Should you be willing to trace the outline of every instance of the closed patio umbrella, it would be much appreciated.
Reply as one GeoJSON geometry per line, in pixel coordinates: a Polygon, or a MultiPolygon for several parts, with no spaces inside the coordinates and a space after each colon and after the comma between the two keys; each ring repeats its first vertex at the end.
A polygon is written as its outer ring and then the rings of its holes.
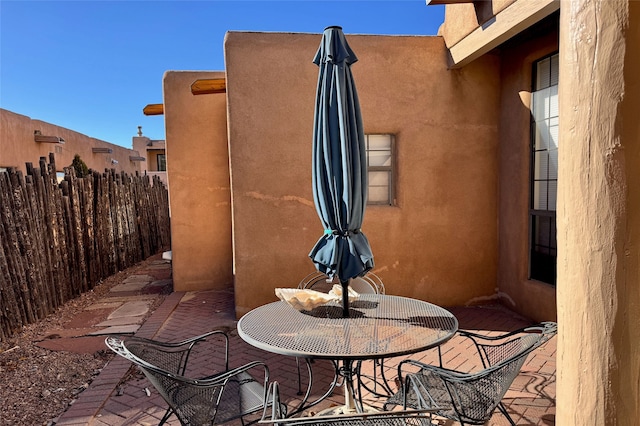
{"type": "Polygon", "coordinates": [[[325,29],[314,62],[319,68],[319,72],[315,111],[313,141],[313,190],[315,206],[325,230],[323,234],[309,254],[317,269],[332,278],[338,277],[343,287],[343,314],[348,317],[349,309],[347,288],[350,279],[367,273],[374,265],[372,252],[368,240],[361,229],[367,198],[367,169],[363,127],[358,98],[350,67],[357,59],[347,42],[340,26],[332,26],[325,29]]]}

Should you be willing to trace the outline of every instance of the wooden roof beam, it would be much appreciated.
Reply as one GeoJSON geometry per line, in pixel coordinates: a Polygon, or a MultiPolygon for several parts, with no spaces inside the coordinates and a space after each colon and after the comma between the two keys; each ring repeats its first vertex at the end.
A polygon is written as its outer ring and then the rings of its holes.
{"type": "Polygon", "coordinates": [[[100,153],[109,154],[113,153],[113,149],[112,148],[104,147],[95,147],[93,148],[92,149],[92,153],[100,153]]]}
{"type": "Polygon", "coordinates": [[[45,143],[64,144],[65,140],[61,137],[57,136],[52,136],[42,135],[39,131],[35,131],[34,134],[34,138],[35,142],[45,143]]]}
{"type": "Polygon", "coordinates": [[[214,79],[199,79],[192,83],[191,87],[191,91],[193,95],[197,95],[217,93],[226,93],[226,78],[216,78],[214,79]]]}
{"type": "Polygon", "coordinates": [[[147,104],[143,109],[143,113],[148,116],[153,115],[163,115],[164,111],[163,104],[147,104]]]}

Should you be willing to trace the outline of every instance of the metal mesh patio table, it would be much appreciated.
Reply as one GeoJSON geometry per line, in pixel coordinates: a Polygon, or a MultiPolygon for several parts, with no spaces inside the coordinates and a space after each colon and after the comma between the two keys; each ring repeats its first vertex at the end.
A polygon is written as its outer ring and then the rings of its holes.
{"type": "Polygon", "coordinates": [[[369,294],[363,294],[350,305],[350,317],[344,318],[340,304],[330,304],[318,307],[310,311],[297,311],[285,302],[274,302],[254,309],[243,316],[237,326],[240,337],[253,346],[273,353],[310,359],[317,358],[343,361],[342,369],[335,361],[336,373],[345,377],[346,411],[355,409],[353,402],[353,360],[378,359],[410,354],[435,347],[449,340],[458,329],[458,322],[454,315],[442,307],[420,300],[397,296],[369,294]]]}

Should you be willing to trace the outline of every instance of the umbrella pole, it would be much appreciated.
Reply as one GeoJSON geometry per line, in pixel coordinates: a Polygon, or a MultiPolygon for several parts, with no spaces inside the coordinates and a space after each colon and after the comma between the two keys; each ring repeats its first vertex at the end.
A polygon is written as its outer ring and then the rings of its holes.
{"type": "Polygon", "coordinates": [[[349,302],[348,291],[349,279],[348,279],[344,281],[340,281],[342,287],[342,291],[343,313],[343,317],[347,319],[350,315],[349,314],[349,302]]]}

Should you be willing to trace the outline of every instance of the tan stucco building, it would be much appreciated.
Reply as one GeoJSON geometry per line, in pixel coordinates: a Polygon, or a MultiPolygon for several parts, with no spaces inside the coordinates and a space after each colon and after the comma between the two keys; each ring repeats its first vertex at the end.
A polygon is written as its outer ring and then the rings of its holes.
{"type": "Polygon", "coordinates": [[[112,169],[130,174],[134,174],[141,171],[141,158],[138,152],[130,149],[88,136],[72,130],[0,108],[0,169],[5,169],[11,167],[26,173],[25,163],[29,162],[37,165],[41,157],[46,157],[48,162],[49,153],[55,154],[57,172],[63,172],[63,168],[70,166],[77,153],[89,168],[101,172],[107,169],[112,169]]]}
{"type": "Polygon", "coordinates": [[[141,126],[139,126],[138,135],[132,138],[132,146],[134,151],[140,155],[134,160],[139,161],[140,167],[140,172],[151,177],[157,176],[164,184],[168,186],[168,182],[166,170],[166,158],[165,141],[152,139],[142,134],[141,126]]]}
{"type": "MultiPolygon", "coordinates": [[[[388,293],[409,296],[448,306],[497,300],[533,320],[559,320],[557,425],[632,424],[640,415],[640,188],[640,73],[637,53],[640,49],[640,2],[623,0],[586,1],[522,0],[483,1],[433,0],[447,5],[445,21],[438,36],[379,36],[346,34],[359,60],[352,68],[359,94],[365,134],[390,136],[392,198],[385,204],[369,205],[362,228],[370,239],[376,263],[374,271],[383,279],[388,293]]],[[[307,255],[323,231],[313,204],[311,184],[311,147],[317,68],[312,62],[322,34],[228,32],[225,43],[225,72],[166,72],[164,83],[167,163],[171,201],[174,283],[176,290],[225,289],[234,285],[237,315],[275,299],[274,287],[292,287],[314,268],[307,255]],[[189,87],[196,79],[226,78],[226,93],[193,97],[189,87]]]]}

